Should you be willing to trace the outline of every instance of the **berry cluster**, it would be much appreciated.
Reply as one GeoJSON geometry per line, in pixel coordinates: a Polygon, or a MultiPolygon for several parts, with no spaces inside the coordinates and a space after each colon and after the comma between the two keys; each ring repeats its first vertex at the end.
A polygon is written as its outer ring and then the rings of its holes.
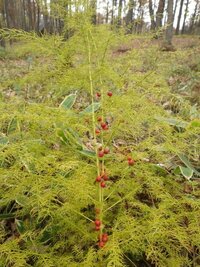
{"type": "Polygon", "coordinates": [[[105,157],[103,156],[110,153],[110,151],[109,147],[105,147],[104,150],[101,146],[99,149],[98,156],[100,158],[105,157]]]}
{"type": "MultiPolygon", "coordinates": [[[[101,93],[99,92],[97,92],[96,95],[97,98],[100,98],[101,97],[101,93]]],[[[112,95],[113,95],[111,91],[108,91],[107,94],[110,98],[112,95]]]]}
{"type": "MultiPolygon", "coordinates": [[[[97,120],[97,126],[93,125],[95,126],[95,134],[97,137],[100,133],[101,135],[101,143],[100,147],[97,148],[97,156],[98,172],[98,176],[97,176],[95,181],[99,184],[100,200],[100,208],[96,208],[96,219],[94,220],[95,230],[100,232],[98,239],[98,246],[99,248],[103,248],[108,240],[108,234],[106,233],[102,233],[104,227],[102,221],[103,221],[102,214],[102,204],[101,206],[103,199],[102,191],[106,186],[106,182],[110,179],[105,171],[104,162],[103,157],[104,159],[104,156],[110,153],[110,148],[106,146],[107,147],[104,147],[103,142],[103,132],[110,129],[109,128],[108,123],[104,121],[103,117],[98,117],[97,120]]],[[[134,159],[130,156],[126,159],[128,160],[128,165],[132,167],[135,163],[134,159]]],[[[96,97],[100,99],[102,95],[100,92],[96,92],[96,97]]],[[[106,96],[110,97],[113,95],[111,91],[108,91],[106,96]]]]}
{"type": "Polygon", "coordinates": [[[101,133],[101,130],[108,130],[109,128],[107,123],[105,122],[103,122],[102,117],[98,117],[97,120],[100,124],[98,126],[95,130],[95,132],[97,135],[101,133]]]}
{"type": "Polygon", "coordinates": [[[101,234],[103,235],[99,235],[99,240],[98,245],[100,248],[104,247],[104,246],[108,240],[108,234],[106,233],[101,234]]]}
{"type": "MultiPolygon", "coordinates": [[[[99,248],[105,247],[104,246],[108,240],[108,234],[106,233],[101,233],[103,234],[99,234],[98,239],[98,244],[99,248]]],[[[102,224],[100,220],[98,219],[97,218],[94,222],[95,226],[95,230],[98,231],[101,229],[101,224],[102,224]]]]}
{"type": "MultiPolygon", "coordinates": [[[[109,130],[109,127],[107,122],[103,120],[103,117],[98,117],[97,120],[98,125],[95,128],[95,133],[97,137],[100,133],[101,135],[101,142],[102,144],[97,150],[98,163],[100,159],[101,159],[106,155],[110,153],[110,148],[106,146],[105,148],[103,145],[103,131],[109,130]]],[[[108,234],[106,233],[102,233],[103,228],[102,219],[102,205],[101,208],[96,208],[96,218],[94,222],[95,226],[95,230],[100,232],[98,240],[98,244],[99,248],[105,247],[104,246],[108,240],[108,234]]],[[[102,191],[106,186],[106,182],[110,179],[105,171],[104,163],[103,159],[98,165],[99,170],[98,171],[99,175],[96,177],[96,181],[99,185],[99,191],[101,196],[100,199],[100,204],[103,200],[102,193],[102,191]]],[[[109,91],[108,93],[107,91],[107,96],[111,97],[113,95],[111,91],[109,91]]],[[[97,92],[95,97],[100,98],[101,97],[101,93],[97,92]]]]}
{"type": "Polygon", "coordinates": [[[106,181],[110,180],[109,179],[107,174],[106,173],[102,174],[98,176],[97,175],[96,182],[100,183],[100,186],[103,188],[107,187],[106,186],[106,181]]]}

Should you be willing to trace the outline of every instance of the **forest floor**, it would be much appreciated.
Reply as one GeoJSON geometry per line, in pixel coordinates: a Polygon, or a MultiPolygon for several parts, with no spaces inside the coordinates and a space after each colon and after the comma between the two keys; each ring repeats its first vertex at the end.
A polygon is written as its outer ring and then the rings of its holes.
{"type": "MultiPolygon", "coordinates": [[[[200,38],[196,36],[182,36],[174,37],[175,52],[164,52],[160,50],[161,41],[147,36],[117,36],[101,29],[98,31],[94,30],[90,43],[85,47],[85,39],[76,35],[65,43],[59,36],[37,37],[8,46],[6,50],[0,48],[0,183],[0,266],[7,267],[103,267],[110,266],[121,267],[125,266],[148,267],[200,267],[200,234],[199,230],[200,212],[200,77],[200,38]],[[104,143],[110,150],[103,163],[109,176],[103,195],[99,196],[96,180],[96,160],[94,126],[103,133],[104,143]],[[103,230],[107,231],[109,240],[103,249],[98,249],[97,242],[98,237],[94,229],[95,211],[103,198],[103,230]],[[109,131],[103,131],[97,120],[103,113],[109,131]],[[88,70],[92,72],[92,85],[95,95],[91,93],[88,70]],[[135,164],[127,164],[127,157],[132,157],[135,164]],[[101,91],[103,101],[95,94],[101,91]],[[88,57],[90,64],[88,69],[88,57]]],[[[102,139],[97,135],[97,144],[102,145],[102,139]]]]}
{"type": "MultiPolygon", "coordinates": [[[[145,36],[135,37],[124,42],[113,48],[112,52],[113,58],[127,58],[127,54],[132,54],[135,67],[131,65],[132,72],[138,72],[143,73],[144,77],[148,71],[159,71],[159,73],[164,76],[168,84],[172,89],[172,91],[179,92],[192,100],[194,98],[195,102],[200,103],[199,97],[200,93],[199,70],[200,38],[197,36],[184,36],[174,37],[173,42],[176,51],[171,53],[166,53],[158,52],[162,44],[162,40],[152,39],[145,36]],[[182,84],[185,89],[183,91],[182,84]]],[[[0,72],[1,92],[3,91],[8,96],[16,95],[15,88],[14,91],[12,87],[18,86],[18,80],[27,76],[34,70],[36,66],[40,67],[43,65],[45,66],[51,63],[49,58],[40,53],[37,57],[38,51],[35,56],[26,45],[24,47],[18,44],[14,44],[6,53],[2,49],[0,52],[0,72]]],[[[23,91],[27,91],[26,87],[23,91]]]]}

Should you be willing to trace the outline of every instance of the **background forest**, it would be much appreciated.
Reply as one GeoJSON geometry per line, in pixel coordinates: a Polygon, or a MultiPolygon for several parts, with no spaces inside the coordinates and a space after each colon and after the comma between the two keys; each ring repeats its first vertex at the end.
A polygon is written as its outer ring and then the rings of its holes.
{"type": "Polygon", "coordinates": [[[116,26],[114,27],[126,26],[126,31],[130,33],[141,33],[148,32],[150,28],[151,30],[157,30],[167,23],[167,6],[169,2],[172,3],[172,12],[174,20],[174,26],[176,34],[181,34],[190,33],[200,34],[200,0],[175,0],[171,1],[163,0],[135,0],[118,0],[103,0],[99,1],[95,0],[87,1],[75,0],[77,1],[69,0],[0,0],[0,28],[9,28],[22,29],[26,31],[44,32],[53,34],[57,33],[62,34],[65,30],[66,38],[70,32],[68,23],[75,14],[80,14],[90,10],[92,19],[92,23],[97,25],[102,24],[110,24],[116,26]]]}
{"type": "Polygon", "coordinates": [[[0,267],[159,267],[200,267],[200,70],[200,1],[179,0],[139,1],[120,1],[53,0],[49,1],[35,0],[0,0],[0,267]]]}

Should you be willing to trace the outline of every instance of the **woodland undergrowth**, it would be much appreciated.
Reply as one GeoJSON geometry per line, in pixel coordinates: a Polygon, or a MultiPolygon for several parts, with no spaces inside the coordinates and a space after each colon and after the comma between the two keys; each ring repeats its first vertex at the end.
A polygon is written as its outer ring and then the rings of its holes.
{"type": "Polygon", "coordinates": [[[138,38],[120,32],[116,33],[104,27],[95,27],[80,16],[80,22],[77,26],[72,37],[66,41],[60,36],[38,36],[17,31],[4,32],[5,37],[19,40],[1,54],[1,58],[0,143],[0,244],[0,266],[4,267],[66,267],[80,266],[89,267],[151,266],[166,267],[199,266],[200,232],[200,190],[199,177],[200,133],[199,106],[189,94],[182,94],[179,90],[185,85],[191,90],[190,81],[197,83],[200,63],[200,58],[192,56],[195,66],[189,67],[192,73],[187,80],[188,72],[184,73],[184,67],[192,53],[191,48],[179,49],[172,53],[159,51],[148,36],[138,38]],[[139,48],[132,45],[135,40],[141,43],[139,48]]]}

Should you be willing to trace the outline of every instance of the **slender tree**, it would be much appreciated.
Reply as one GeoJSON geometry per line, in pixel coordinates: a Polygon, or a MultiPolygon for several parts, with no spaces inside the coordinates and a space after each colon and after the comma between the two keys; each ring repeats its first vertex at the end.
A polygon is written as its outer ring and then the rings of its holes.
{"type": "Polygon", "coordinates": [[[177,23],[176,32],[177,36],[179,34],[180,24],[181,18],[182,16],[182,12],[184,0],[181,0],[180,3],[179,13],[177,23]]]}
{"type": "Polygon", "coordinates": [[[165,36],[164,45],[166,49],[167,47],[167,50],[174,50],[172,43],[173,31],[173,18],[174,20],[173,11],[173,0],[168,0],[167,7],[167,27],[165,32],[165,36]]]}
{"type": "Polygon", "coordinates": [[[136,5],[135,0],[129,0],[128,11],[125,19],[127,27],[128,27],[128,32],[131,33],[133,29],[133,11],[136,5]]]}
{"type": "Polygon", "coordinates": [[[165,4],[165,0],[159,0],[158,8],[156,14],[156,28],[162,27],[162,23],[163,15],[165,4]]]}
{"type": "Polygon", "coordinates": [[[123,0],[119,0],[118,9],[118,17],[117,21],[118,19],[117,24],[120,26],[122,23],[122,10],[123,0]]]}
{"type": "Polygon", "coordinates": [[[175,18],[178,4],[179,0],[177,0],[175,1],[174,14],[174,18],[175,18]]]}
{"type": "Polygon", "coordinates": [[[198,8],[200,1],[198,0],[196,0],[196,2],[194,12],[192,15],[190,20],[189,33],[193,33],[194,29],[195,22],[198,12],[198,8]]]}
{"type": "Polygon", "coordinates": [[[151,30],[155,30],[156,26],[156,24],[154,16],[154,12],[152,0],[149,0],[149,11],[151,23],[151,30]]]}
{"type": "Polygon", "coordinates": [[[185,32],[185,28],[186,20],[188,13],[189,4],[189,0],[186,1],[186,6],[184,16],[183,24],[181,32],[183,35],[185,32]]]}

